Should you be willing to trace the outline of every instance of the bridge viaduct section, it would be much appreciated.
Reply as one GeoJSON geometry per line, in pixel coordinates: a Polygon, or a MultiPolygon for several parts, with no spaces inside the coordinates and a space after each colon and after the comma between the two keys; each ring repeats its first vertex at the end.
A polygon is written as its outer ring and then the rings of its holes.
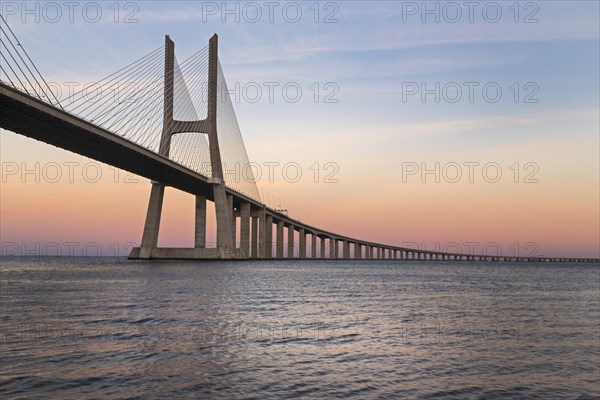
{"type": "Polygon", "coordinates": [[[152,151],[38,98],[12,87],[4,82],[0,83],[0,127],[82,155],[150,179],[152,183],[146,218],[140,247],[132,249],[130,259],[317,259],[343,260],[356,259],[385,260],[489,261],[496,262],[592,262],[599,263],[599,259],[460,254],[390,246],[348,237],[320,229],[293,218],[227,186],[223,176],[217,129],[216,115],[218,106],[217,93],[218,39],[215,34],[209,41],[209,73],[207,118],[199,121],[176,121],[173,115],[174,44],[167,35],[165,45],[163,127],[158,154],[152,151]],[[165,186],[171,186],[195,196],[195,244],[193,248],[158,248],[158,238],[165,186]],[[210,179],[168,158],[172,136],[184,133],[208,134],[212,172],[210,179]],[[217,225],[216,246],[206,243],[206,217],[208,200],[214,202],[217,225]]]}
{"type": "Polygon", "coordinates": [[[165,94],[163,130],[161,139],[160,154],[168,158],[171,136],[183,132],[195,132],[208,135],[213,176],[211,180],[212,186],[212,195],[204,193],[196,194],[195,219],[195,248],[158,248],[157,241],[165,182],[153,182],[141,247],[132,250],[129,258],[187,259],[351,259],[435,260],[446,261],[457,260],[470,261],[576,261],[572,259],[494,256],[446,253],[387,246],[353,239],[320,230],[293,219],[282,213],[235,193],[226,193],[217,132],[216,116],[218,103],[217,95],[218,36],[214,35],[209,41],[208,118],[201,121],[173,121],[173,87],[174,45],[167,35],[165,47],[165,94]],[[206,247],[206,201],[210,196],[215,204],[217,227],[217,247],[206,247]]]}

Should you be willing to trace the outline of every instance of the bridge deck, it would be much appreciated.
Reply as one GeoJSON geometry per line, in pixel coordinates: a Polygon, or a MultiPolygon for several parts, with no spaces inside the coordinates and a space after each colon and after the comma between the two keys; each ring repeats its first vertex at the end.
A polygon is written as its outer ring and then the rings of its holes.
{"type": "MultiPolygon", "coordinates": [[[[73,152],[162,183],[192,194],[203,194],[212,201],[212,185],[208,178],[150,150],[91,123],[4,84],[0,82],[0,127],[73,152]]],[[[572,262],[600,262],[599,259],[544,257],[530,257],[490,256],[466,254],[453,254],[385,245],[344,236],[313,227],[270,208],[240,193],[228,188],[227,193],[232,195],[236,206],[243,202],[249,203],[255,208],[264,209],[266,214],[271,216],[275,222],[282,221],[287,226],[293,225],[319,237],[351,242],[366,246],[379,247],[394,251],[405,251],[413,254],[433,256],[449,256],[461,259],[489,261],[572,262]]],[[[172,258],[172,253],[166,249],[158,254],[165,254],[165,258],[172,258]]]]}
{"type": "Polygon", "coordinates": [[[168,185],[193,194],[204,193],[212,193],[212,187],[207,178],[139,145],[57,108],[0,83],[0,127],[91,158],[168,185]]]}

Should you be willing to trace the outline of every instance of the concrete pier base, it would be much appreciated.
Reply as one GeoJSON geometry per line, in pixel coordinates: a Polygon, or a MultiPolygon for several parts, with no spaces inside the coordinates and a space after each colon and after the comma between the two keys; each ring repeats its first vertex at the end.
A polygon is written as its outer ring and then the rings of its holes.
{"type": "Polygon", "coordinates": [[[231,259],[242,260],[246,260],[250,257],[240,249],[210,248],[167,248],[155,247],[150,249],[143,255],[140,247],[134,247],[129,254],[128,259],[133,260],[170,260],[227,260],[231,259]]]}

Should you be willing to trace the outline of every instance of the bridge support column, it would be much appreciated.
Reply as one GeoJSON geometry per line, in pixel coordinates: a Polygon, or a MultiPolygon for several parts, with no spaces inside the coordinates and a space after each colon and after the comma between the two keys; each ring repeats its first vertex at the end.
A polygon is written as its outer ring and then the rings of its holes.
{"type": "Polygon", "coordinates": [[[319,257],[322,259],[326,258],[325,257],[325,237],[320,237],[320,252],[319,257]]]}
{"type": "Polygon", "coordinates": [[[264,222],[264,240],[262,248],[264,254],[263,258],[267,259],[271,259],[273,256],[273,217],[269,215],[265,215],[264,222]]]}
{"type": "Polygon", "coordinates": [[[330,259],[337,259],[338,257],[338,242],[336,239],[330,238],[329,241],[329,247],[330,259]]]}
{"type": "Polygon", "coordinates": [[[284,223],[281,219],[277,222],[276,241],[276,257],[281,259],[282,257],[283,259],[284,251],[283,247],[284,240],[283,242],[284,228],[284,223]]]}
{"type": "Polygon", "coordinates": [[[354,245],[354,259],[361,259],[362,257],[362,246],[358,243],[355,242],[354,245]]]}
{"type": "Polygon", "coordinates": [[[240,207],[240,248],[243,255],[250,257],[250,211],[251,207],[250,203],[242,203],[240,207]]]}
{"type": "Polygon", "coordinates": [[[259,228],[258,237],[258,257],[262,259],[266,258],[266,253],[265,249],[266,245],[266,218],[265,207],[258,211],[259,228]]]}
{"type": "Polygon", "coordinates": [[[258,258],[259,256],[259,236],[258,238],[259,230],[259,217],[255,216],[254,215],[251,219],[252,223],[251,228],[251,250],[250,254],[252,258],[258,258]]]}
{"type": "Polygon", "coordinates": [[[299,233],[299,258],[304,259],[306,258],[306,235],[305,230],[304,228],[300,228],[299,233]]]}
{"type": "Polygon", "coordinates": [[[205,195],[201,194],[195,196],[195,248],[206,248],[206,202],[207,200],[205,195]]]}
{"type": "Polygon", "coordinates": [[[236,224],[236,220],[235,211],[233,204],[233,196],[231,195],[226,195],[227,207],[227,209],[231,217],[231,224],[230,233],[232,240],[232,247],[233,249],[237,248],[236,224]]]}
{"type": "Polygon", "coordinates": [[[314,259],[318,258],[317,257],[317,237],[314,232],[312,233],[311,234],[311,257],[314,259]]]}
{"type": "Polygon", "coordinates": [[[347,241],[349,240],[344,240],[343,243],[343,258],[346,259],[346,260],[350,258],[350,243],[347,241]]]}
{"type": "Polygon", "coordinates": [[[147,212],[139,255],[139,258],[150,258],[151,250],[157,247],[158,237],[163,203],[165,186],[162,184],[154,181],[152,184],[150,197],[147,212]]]}
{"type": "Polygon", "coordinates": [[[288,228],[288,248],[287,257],[290,258],[294,258],[294,235],[295,229],[294,225],[289,225],[288,228]]]}

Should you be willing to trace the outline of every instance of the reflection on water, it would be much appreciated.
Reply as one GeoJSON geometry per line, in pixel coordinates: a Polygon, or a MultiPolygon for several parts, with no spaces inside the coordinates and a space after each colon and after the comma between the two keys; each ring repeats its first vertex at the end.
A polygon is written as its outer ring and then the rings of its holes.
{"type": "Polygon", "coordinates": [[[216,398],[426,398],[587,398],[600,396],[600,273],[597,265],[553,264],[524,265],[371,261],[325,262],[321,261],[216,263],[99,261],[58,259],[40,260],[7,259],[2,262],[0,296],[1,337],[0,394],[5,398],[216,398]]]}

